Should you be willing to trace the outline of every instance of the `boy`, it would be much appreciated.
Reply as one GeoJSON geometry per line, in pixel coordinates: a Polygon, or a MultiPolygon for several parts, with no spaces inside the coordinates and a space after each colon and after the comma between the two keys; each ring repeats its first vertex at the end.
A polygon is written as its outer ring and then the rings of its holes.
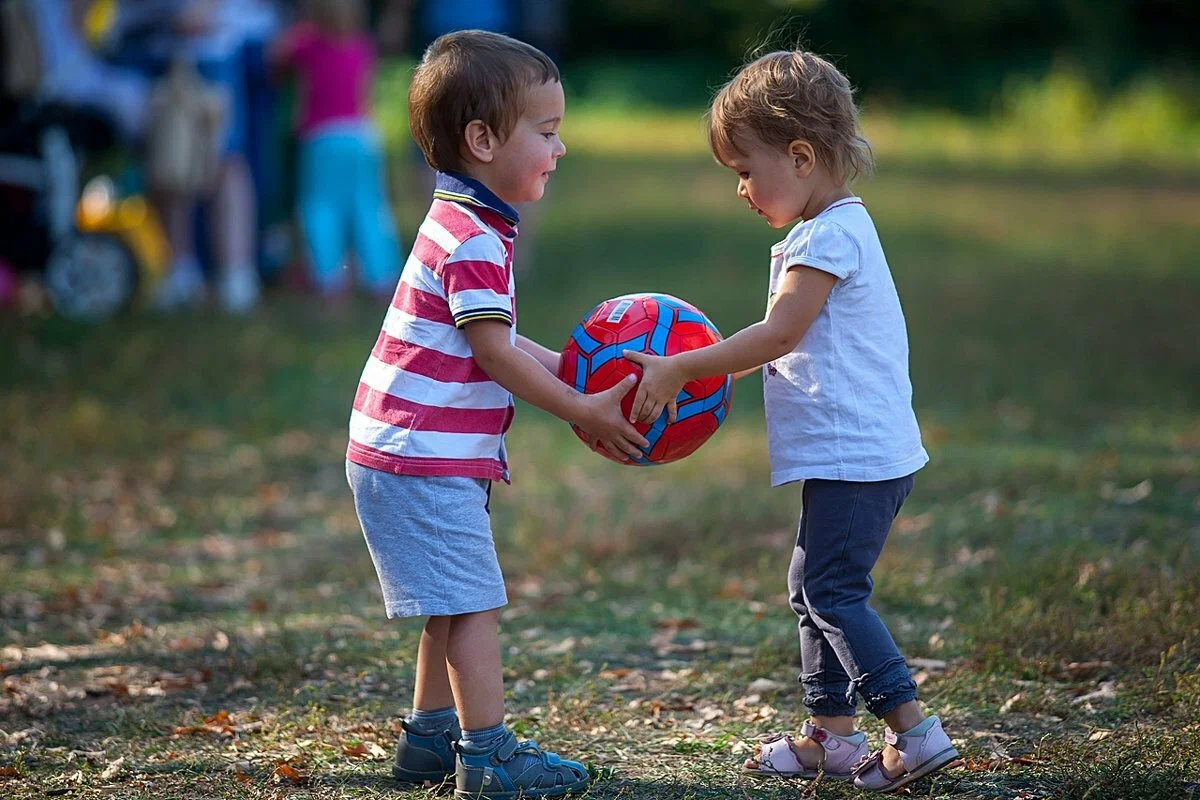
{"type": "Polygon", "coordinates": [[[456,797],[560,796],[588,785],[585,767],[516,740],[503,724],[504,702],[497,619],[506,597],[487,512],[491,481],[508,478],[503,437],[513,418],[512,394],[590,432],[612,451],[634,456],[648,443],[621,414],[619,404],[635,378],[598,395],[581,395],[555,378],[559,355],[516,334],[513,259],[517,214],[511,204],[538,201],[565,148],[557,135],[565,109],[558,68],[538,49],[499,34],[465,31],[442,36],[428,48],[415,72],[409,95],[410,128],[428,163],[438,172],[433,203],[419,232],[357,392],[351,419],[347,471],[361,525],[382,587],[388,616],[428,616],[417,655],[413,713],[404,720],[393,772],[404,781],[440,780],[456,772],[456,797]]]}

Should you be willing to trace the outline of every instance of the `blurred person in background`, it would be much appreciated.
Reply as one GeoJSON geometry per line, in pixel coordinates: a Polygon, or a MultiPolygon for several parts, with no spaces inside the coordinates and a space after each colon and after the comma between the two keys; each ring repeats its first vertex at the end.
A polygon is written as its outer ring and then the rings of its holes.
{"type": "MultiPolygon", "coordinates": [[[[388,0],[381,16],[381,32],[394,40],[390,42],[392,49],[399,49],[394,39],[411,29],[418,59],[422,56],[429,44],[444,34],[464,30],[484,30],[509,35],[533,45],[555,59],[560,58],[565,27],[565,16],[563,0],[388,0]]],[[[522,220],[523,259],[516,268],[520,272],[528,272],[534,261],[537,230],[546,204],[529,203],[516,205],[522,220]]],[[[425,194],[431,194],[434,188],[435,172],[425,167],[423,160],[417,171],[425,194]]],[[[419,153],[414,146],[413,157],[419,159],[419,153]]]]}
{"type": "MultiPolygon", "coordinates": [[[[246,24],[265,3],[261,0],[121,0],[117,9],[116,34],[121,62],[154,79],[162,77],[173,63],[189,63],[222,98],[223,112],[216,145],[219,157],[201,192],[210,202],[217,295],[221,308],[232,313],[246,313],[258,303],[260,288],[256,262],[256,196],[245,154],[246,141],[243,70],[239,52],[249,33],[246,24]]],[[[155,303],[162,311],[197,305],[206,295],[205,279],[197,253],[195,231],[197,194],[150,186],[151,193],[163,219],[174,256],[171,272],[161,286],[155,303]]]]}
{"type": "Polygon", "coordinates": [[[91,50],[81,29],[82,17],[89,3],[78,0],[19,0],[30,13],[42,62],[42,71],[39,95],[46,101],[99,112],[115,125],[120,138],[127,143],[141,139],[145,131],[149,84],[145,77],[137,72],[108,64],[91,50]]]}
{"type": "Polygon", "coordinates": [[[371,94],[375,71],[375,52],[370,37],[363,31],[364,5],[360,0],[309,0],[308,18],[295,24],[281,35],[270,51],[270,61],[276,68],[293,71],[298,78],[297,129],[300,140],[298,166],[298,210],[313,281],[322,296],[343,296],[348,285],[345,270],[347,250],[353,250],[362,286],[376,296],[390,296],[400,275],[399,241],[385,186],[386,162],[381,140],[371,118],[371,94]]]}

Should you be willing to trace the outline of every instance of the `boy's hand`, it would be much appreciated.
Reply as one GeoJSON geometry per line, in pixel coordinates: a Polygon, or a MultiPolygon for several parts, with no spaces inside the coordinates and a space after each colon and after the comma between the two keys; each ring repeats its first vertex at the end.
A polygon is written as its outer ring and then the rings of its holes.
{"type": "Polygon", "coordinates": [[[643,375],[634,400],[629,418],[630,422],[650,422],[658,418],[665,407],[668,415],[668,423],[674,423],[677,413],[677,397],[687,380],[678,367],[674,358],[657,356],[636,351],[626,350],[623,354],[625,358],[642,366],[643,375]]]}
{"type": "Polygon", "coordinates": [[[624,417],[620,408],[621,402],[636,380],[636,376],[631,374],[616,385],[603,392],[585,396],[587,418],[579,424],[590,436],[594,445],[604,445],[607,451],[624,461],[644,456],[641,448],[647,447],[649,443],[624,417]]]}

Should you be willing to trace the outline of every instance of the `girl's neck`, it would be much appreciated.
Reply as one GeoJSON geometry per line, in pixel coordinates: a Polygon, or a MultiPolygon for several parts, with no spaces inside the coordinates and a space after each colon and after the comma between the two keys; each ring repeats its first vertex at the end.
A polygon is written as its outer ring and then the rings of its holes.
{"type": "Polygon", "coordinates": [[[825,186],[823,191],[819,190],[811,196],[802,213],[802,219],[811,220],[836,202],[854,196],[846,183],[843,182],[834,186],[825,186]]]}

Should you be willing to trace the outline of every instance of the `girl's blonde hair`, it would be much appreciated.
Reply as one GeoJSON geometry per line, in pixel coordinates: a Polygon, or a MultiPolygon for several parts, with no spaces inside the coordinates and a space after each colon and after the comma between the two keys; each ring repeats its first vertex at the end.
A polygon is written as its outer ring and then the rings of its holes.
{"type": "Polygon", "coordinates": [[[365,20],[365,5],[363,0],[308,0],[308,10],[310,18],[321,29],[336,36],[350,36],[362,30],[365,20]]]}
{"type": "Polygon", "coordinates": [[[810,142],[818,159],[840,180],[850,181],[873,172],[874,160],[870,144],[862,135],[850,81],[830,62],[813,53],[799,50],[771,52],[746,65],[717,94],[708,115],[709,144],[716,159],[724,165],[735,155],[746,155],[745,141],[748,134],[769,146],[785,148],[796,139],[810,142]]]}

